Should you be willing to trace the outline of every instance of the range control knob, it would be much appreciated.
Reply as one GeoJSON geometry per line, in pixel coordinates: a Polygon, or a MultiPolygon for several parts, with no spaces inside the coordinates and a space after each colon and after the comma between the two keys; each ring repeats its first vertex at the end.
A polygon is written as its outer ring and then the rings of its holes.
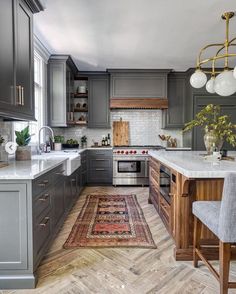
{"type": "Polygon", "coordinates": [[[127,151],[124,153],[127,155],[130,153],[127,151]]]}
{"type": "Polygon", "coordinates": [[[142,154],[145,154],[145,150],[144,151],[143,149],[142,154]]]}
{"type": "Polygon", "coordinates": [[[120,151],[118,149],[117,154],[120,154],[120,151]]]}
{"type": "Polygon", "coordinates": [[[131,149],[130,154],[133,154],[133,151],[131,149]]]}
{"type": "Polygon", "coordinates": [[[124,151],[122,149],[121,154],[124,154],[124,151]]]}
{"type": "Polygon", "coordinates": [[[146,154],[148,154],[148,150],[146,150],[146,154]]]}
{"type": "Polygon", "coordinates": [[[135,154],[138,152],[135,150],[132,152],[135,154]]]}

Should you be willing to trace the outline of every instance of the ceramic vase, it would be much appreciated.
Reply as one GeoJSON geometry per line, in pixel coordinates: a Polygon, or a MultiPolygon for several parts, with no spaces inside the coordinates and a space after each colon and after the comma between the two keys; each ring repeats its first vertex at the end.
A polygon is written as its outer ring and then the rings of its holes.
{"type": "Polygon", "coordinates": [[[17,146],[17,149],[15,154],[16,156],[16,160],[18,161],[31,160],[31,147],[29,146],[17,146]]]}

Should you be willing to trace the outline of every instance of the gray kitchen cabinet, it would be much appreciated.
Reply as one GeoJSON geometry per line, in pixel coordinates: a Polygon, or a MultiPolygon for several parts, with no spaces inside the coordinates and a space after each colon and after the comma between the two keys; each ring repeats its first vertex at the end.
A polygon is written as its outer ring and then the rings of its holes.
{"type": "Polygon", "coordinates": [[[113,163],[112,158],[112,150],[88,150],[88,166],[87,177],[87,181],[89,185],[100,184],[112,184],[112,167],[113,163]]]}
{"type": "Polygon", "coordinates": [[[69,114],[71,111],[71,96],[73,89],[74,77],[78,70],[72,59],[69,55],[51,55],[48,64],[48,95],[50,103],[49,104],[49,125],[52,127],[67,127],[69,120],[69,114]]]}
{"type": "Polygon", "coordinates": [[[63,174],[63,164],[53,169],[33,180],[1,180],[0,183],[0,276],[0,289],[19,289],[34,288],[36,284],[37,280],[36,270],[45,253],[50,243],[61,226],[69,209],[78,197],[80,189],[80,184],[77,185],[77,177],[80,177],[80,168],[72,175],[66,178],[63,174]],[[71,186],[66,190],[63,188],[71,186]],[[64,195],[68,193],[67,197],[64,195]]]}
{"type": "Polygon", "coordinates": [[[81,156],[81,189],[83,189],[87,183],[87,152],[86,150],[84,151],[80,154],[81,156]]]}
{"type": "Polygon", "coordinates": [[[88,78],[88,127],[91,128],[110,128],[110,117],[109,94],[109,76],[106,74],[102,75],[98,75],[90,76],[88,78]]]}
{"type": "Polygon", "coordinates": [[[110,79],[110,98],[167,98],[167,76],[170,70],[157,70],[153,69],[149,70],[129,69],[108,69],[108,72],[111,74],[110,79]]]}
{"type": "Polygon", "coordinates": [[[44,10],[39,0],[2,0],[0,6],[0,39],[5,41],[1,45],[0,60],[1,64],[0,73],[0,116],[6,118],[25,120],[34,120],[34,101],[33,72],[33,14],[42,10],[44,10]]]}
{"type": "MultiPolygon", "coordinates": [[[[194,116],[207,105],[210,104],[221,105],[222,115],[226,114],[230,116],[233,123],[236,124],[236,96],[224,97],[223,98],[217,95],[196,95],[195,93],[194,98],[194,116]]],[[[193,129],[193,135],[192,146],[193,150],[205,150],[204,139],[203,141],[204,131],[201,127],[197,127],[193,129]]],[[[235,148],[225,142],[223,146],[224,149],[231,150],[235,150],[235,148]]]]}
{"type": "Polygon", "coordinates": [[[167,93],[168,101],[168,109],[162,111],[163,119],[162,118],[163,126],[161,126],[165,129],[183,128],[185,121],[185,110],[186,88],[186,74],[181,72],[177,72],[169,74],[168,79],[168,95],[167,93]]]}

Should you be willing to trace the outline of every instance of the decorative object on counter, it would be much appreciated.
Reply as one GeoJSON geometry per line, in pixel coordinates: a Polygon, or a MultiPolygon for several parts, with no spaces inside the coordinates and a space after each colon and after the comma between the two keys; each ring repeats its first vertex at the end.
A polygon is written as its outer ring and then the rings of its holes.
{"type": "Polygon", "coordinates": [[[226,141],[232,146],[236,146],[236,125],[231,122],[229,115],[221,115],[221,109],[220,105],[209,104],[198,113],[196,115],[195,119],[187,123],[184,128],[182,132],[189,131],[194,127],[199,126],[205,129],[204,141],[206,148],[208,154],[212,154],[214,150],[215,151],[220,151],[223,145],[223,142],[226,141]]]}
{"type": "Polygon", "coordinates": [[[87,135],[86,137],[85,135],[81,137],[81,147],[83,148],[87,148],[87,135]]]}
{"type": "Polygon", "coordinates": [[[171,137],[170,135],[163,135],[165,134],[161,135],[160,134],[158,135],[162,142],[162,146],[165,148],[168,146],[168,142],[171,137]]]}
{"type": "Polygon", "coordinates": [[[62,145],[63,148],[79,148],[79,144],[77,140],[75,139],[68,139],[65,144],[64,142],[62,145]]]}
{"type": "Polygon", "coordinates": [[[88,195],[85,203],[72,229],[68,238],[63,246],[66,249],[86,247],[87,248],[91,247],[95,248],[108,247],[125,247],[148,248],[156,248],[149,228],[144,217],[142,210],[136,198],[136,195],[88,195]]]}
{"type": "Polygon", "coordinates": [[[18,144],[16,152],[16,160],[20,161],[27,160],[31,160],[31,147],[27,145],[30,143],[31,137],[32,135],[29,134],[29,126],[28,126],[21,131],[15,131],[16,139],[16,143],[18,144]]]}
{"type": "Polygon", "coordinates": [[[56,151],[60,151],[62,148],[62,143],[64,143],[64,136],[58,135],[54,137],[54,150],[56,151]]]}
{"type": "Polygon", "coordinates": [[[122,121],[122,118],[120,118],[120,121],[113,121],[113,146],[128,146],[129,144],[129,122],[127,121],[122,121]]]}
{"type": "Polygon", "coordinates": [[[235,46],[235,38],[229,40],[229,20],[236,14],[233,12],[227,12],[222,15],[222,19],[226,21],[226,39],[221,43],[214,44],[210,44],[206,46],[201,49],[197,59],[196,71],[192,75],[190,79],[190,84],[195,88],[201,88],[206,84],[206,90],[210,93],[216,93],[221,96],[230,96],[236,92],[236,65],[233,71],[229,68],[229,58],[235,58],[236,54],[230,51],[231,47],[235,46]],[[206,59],[201,58],[206,49],[211,49],[215,47],[216,51],[215,55],[206,59]],[[224,67],[221,69],[218,68],[221,66],[217,66],[217,71],[215,63],[218,61],[224,60],[224,67]],[[211,63],[211,70],[206,70],[200,66],[208,64],[211,63]],[[211,78],[207,81],[207,77],[206,73],[211,75],[211,78]]]}
{"type": "Polygon", "coordinates": [[[0,167],[6,166],[8,161],[8,154],[5,149],[5,148],[6,147],[1,145],[5,142],[5,140],[0,134],[0,167]],[[4,162],[6,163],[4,166],[4,162]]]}
{"type": "Polygon", "coordinates": [[[79,87],[78,85],[77,92],[77,93],[84,94],[87,92],[86,86],[84,85],[80,85],[79,87]]]}
{"type": "Polygon", "coordinates": [[[108,132],[107,141],[108,144],[106,145],[110,146],[111,144],[110,134],[108,132]]]}

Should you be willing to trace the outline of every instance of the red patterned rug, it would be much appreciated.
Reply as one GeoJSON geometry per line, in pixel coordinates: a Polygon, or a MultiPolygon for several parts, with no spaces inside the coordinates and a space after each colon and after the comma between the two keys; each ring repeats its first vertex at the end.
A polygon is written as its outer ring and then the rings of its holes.
{"type": "Polygon", "coordinates": [[[126,247],[149,248],[157,248],[154,242],[150,231],[145,219],[141,208],[136,199],[136,195],[88,195],[84,205],[77,219],[67,240],[64,245],[64,248],[68,249],[85,247],[86,248],[91,247],[95,248],[102,247],[126,247]]]}

